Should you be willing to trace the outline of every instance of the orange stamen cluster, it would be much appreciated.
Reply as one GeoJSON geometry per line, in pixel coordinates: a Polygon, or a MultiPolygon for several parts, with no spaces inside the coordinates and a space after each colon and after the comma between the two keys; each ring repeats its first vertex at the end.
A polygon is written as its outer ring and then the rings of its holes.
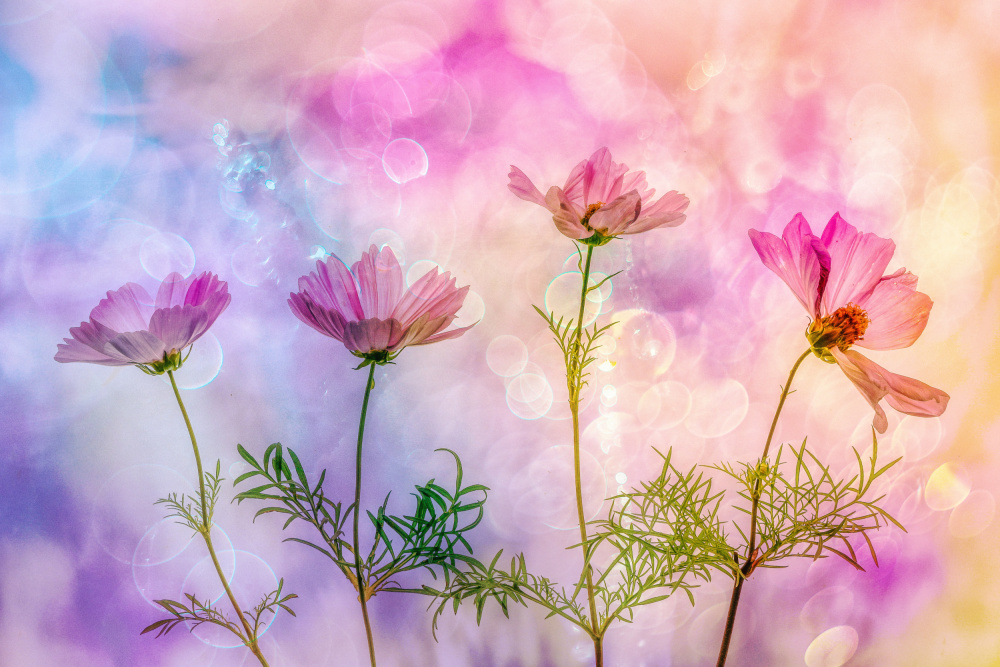
{"type": "Polygon", "coordinates": [[[807,337],[815,353],[825,360],[833,362],[833,356],[828,352],[830,348],[836,347],[845,352],[849,347],[862,338],[870,323],[870,319],[866,311],[855,304],[850,303],[838,309],[828,316],[813,322],[807,330],[807,337]]]}
{"type": "Polygon", "coordinates": [[[824,327],[839,329],[840,334],[834,344],[843,351],[862,338],[870,322],[867,312],[855,304],[851,303],[836,310],[835,312],[823,319],[824,327]]]}
{"type": "Polygon", "coordinates": [[[592,215],[600,209],[604,204],[604,202],[596,202],[596,203],[589,205],[586,210],[584,215],[581,220],[581,224],[589,231],[596,231],[590,226],[589,221],[592,215]]]}

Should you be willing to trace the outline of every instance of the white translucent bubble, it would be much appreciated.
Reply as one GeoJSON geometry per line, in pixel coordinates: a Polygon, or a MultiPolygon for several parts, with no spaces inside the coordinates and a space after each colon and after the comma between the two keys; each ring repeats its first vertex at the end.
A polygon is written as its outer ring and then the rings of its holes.
{"type": "Polygon", "coordinates": [[[164,515],[163,506],[152,504],[158,499],[173,493],[191,494],[195,491],[186,478],[173,469],[151,464],[142,464],[123,469],[115,473],[103,484],[94,502],[91,526],[96,540],[109,555],[120,562],[128,564],[132,563],[137,545],[150,528],[160,523],[164,515]],[[129,503],[123,503],[122,498],[129,499],[129,503]]]}
{"type": "Polygon", "coordinates": [[[693,616],[695,609],[685,595],[673,595],[665,600],[660,600],[653,604],[647,604],[636,607],[635,612],[634,626],[646,634],[661,634],[674,631],[679,628],[693,616]]]}
{"type": "Polygon", "coordinates": [[[293,147],[302,163],[311,171],[324,180],[336,184],[346,184],[350,179],[347,161],[351,157],[340,149],[321,131],[313,124],[302,120],[294,126],[289,126],[289,134],[293,147]]]}
{"type": "Polygon", "coordinates": [[[382,154],[382,163],[386,174],[390,179],[399,184],[403,184],[426,175],[429,167],[429,161],[426,152],[420,144],[410,139],[400,138],[392,141],[386,146],[382,154]]]}
{"type": "MultiPolygon", "coordinates": [[[[524,469],[520,472],[518,478],[512,485],[517,487],[517,509],[519,513],[526,513],[553,528],[564,530],[578,528],[578,518],[575,491],[575,478],[573,466],[573,447],[564,445],[550,447],[540,454],[524,469]]],[[[584,513],[587,520],[593,519],[599,512],[607,495],[607,482],[604,471],[596,459],[586,451],[581,451],[581,485],[584,502],[584,513]]]]}
{"type": "Polygon", "coordinates": [[[858,178],[852,186],[847,199],[849,209],[853,212],[865,213],[870,216],[874,213],[881,214],[885,220],[892,222],[901,219],[906,212],[907,206],[906,193],[897,180],[888,174],[880,173],[871,173],[858,178]]]}
{"type": "Polygon", "coordinates": [[[688,627],[688,634],[689,644],[702,656],[715,656],[718,651],[718,642],[725,624],[728,606],[728,601],[711,606],[697,616],[688,627]]]}
{"type": "Polygon", "coordinates": [[[980,534],[990,526],[995,516],[996,504],[994,497],[988,490],[978,489],[970,493],[961,504],[954,508],[949,519],[949,531],[953,536],[961,538],[969,538],[980,534]]]}
{"type": "MultiPolygon", "coordinates": [[[[563,273],[555,277],[546,289],[545,296],[545,309],[557,319],[564,318],[564,326],[568,320],[573,320],[575,326],[579,314],[581,297],[582,277],[581,273],[573,271],[563,273]]],[[[583,321],[583,326],[588,326],[595,321],[601,310],[601,303],[586,299],[583,321]]]]}
{"type": "Polygon", "coordinates": [[[485,314],[485,301],[477,292],[470,290],[467,294],[460,309],[456,314],[456,318],[453,322],[452,326],[456,328],[471,326],[481,321],[485,314]]]}
{"type": "MultiPolygon", "coordinates": [[[[211,592],[209,588],[195,591],[185,588],[185,581],[191,570],[208,557],[207,549],[202,538],[188,527],[177,523],[175,517],[168,517],[151,527],[136,546],[131,561],[133,582],[144,599],[153,607],[162,609],[154,602],[160,598],[187,602],[183,592],[196,593],[201,601],[211,592]]],[[[235,567],[232,554],[232,544],[226,532],[214,524],[211,536],[224,573],[231,578],[235,567]],[[228,553],[228,557],[223,557],[223,552],[228,553]]],[[[213,566],[216,587],[222,589],[213,566]]],[[[218,599],[218,595],[213,592],[209,600],[218,599]]]]}
{"type": "Polygon", "coordinates": [[[854,607],[854,595],[849,588],[842,586],[831,586],[818,592],[804,605],[799,617],[802,627],[808,631],[818,634],[824,628],[845,623],[849,619],[854,607]]]}
{"type": "Polygon", "coordinates": [[[934,470],[928,479],[925,490],[925,501],[928,507],[936,511],[942,511],[954,508],[964,501],[970,493],[971,487],[966,474],[962,467],[953,463],[945,463],[934,470]]]}
{"type": "Polygon", "coordinates": [[[695,388],[691,394],[691,410],[684,422],[687,429],[696,436],[707,438],[718,437],[733,431],[745,418],[749,407],[748,393],[742,384],[732,379],[726,379],[719,381],[708,381],[695,388]]]}
{"type": "Polygon", "coordinates": [[[231,267],[236,278],[245,284],[255,287],[266,281],[273,272],[270,262],[270,255],[260,243],[248,242],[239,246],[234,250],[231,260],[231,267]]]}
{"type": "Polygon", "coordinates": [[[175,379],[179,388],[184,389],[194,389],[206,386],[216,378],[220,372],[224,357],[222,347],[215,335],[210,330],[196,341],[191,348],[190,354],[180,369],[175,374],[175,379]]]}
{"type": "Polygon", "coordinates": [[[908,462],[913,462],[921,460],[933,452],[939,446],[942,436],[942,426],[939,418],[929,418],[906,416],[900,422],[893,433],[892,440],[892,446],[894,450],[905,456],[908,462]]]}
{"type": "Polygon", "coordinates": [[[615,474],[615,480],[617,484],[622,485],[626,483],[628,478],[625,472],[620,472],[615,474]]]}
{"type": "Polygon", "coordinates": [[[645,426],[657,429],[668,429],[680,424],[688,415],[692,406],[691,394],[687,387],[681,383],[673,381],[666,381],[652,386],[644,393],[639,402],[636,414],[640,422],[645,426]]]}
{"type": "Polygon", "coordinates": [[[618,313],[618,324],[613,327],[612,333],[619,341],[619,346],[630,354],[632,358],[643,364],[653,375],[663,374],[672,364],[676,354],[677,344],[676,334],[673,327],[667,319],[659,314],[643,310],[629,310],[618,313]]]}
{"type": "Polygon", "coordinates": [[[176,272],[185,277],[191,274],[195,264],[195,254],[190,244],[181,236],[167,232],[158,232],[147,237],[143,242],[140,248],[140,261],[143,268],[149,275],[159,280],[164,280],[171,272],[176,272]]]}
{"type": "Polygon", "coordinates": [[[613,385],[608,384],[601,388],[600,399],[601,405],[605,407],[612,407],[616,405],[618,399],[617,390],[613,385]]]}
{"type": "Polygon", "coordinates": [[[768,192],[777,186],[783,175],[784,166],[779,162],[773,159],[765,158],[748,165],[743,171],[743,183],[747,191],[760,194],[768,192]]]}
{"type": "Polygon", "coordinates": [[[840,625],[829,629],[816,637],[806,650],[804,658],[807,667],[839,667],[847,662],[857,650],[859,639],[857,631],[852,626],[840,625]]]}
{"type": "Polygon", "coordinates": [[[487,347],[486,356],[487,364],[491,371],[502,377],[513,377],[523,370],[528,360],[528,348],[518,337],[511,335],[502,335],[493,339],[487,347]]]}
{"type": "Polygon", "coordinates": [[[544,416],[552,406],[553,398],[553,389],[544,374],[526,372],[518,375],[511,380],[507,387],[506,397],[507,405],[514,414],[522,419],[531,420],[538,419],[544,416]]]}
{"type": "Polygon", "coordinates": [[[846,116],[847,128],[855,142],[866,142],[883,141],[898,145],[906,138],[911,124],[909,106],[904,97],[892,87],[882,84],[873,84],[863,88],[856,93],[848,105],[846,116]]]}
{"type": "Polygon", "coordinates": [[[373,231],[369,238],[368,245],[374,245],[380,249],[386,246],[390,247],[401,266],[406,264],[405,243],[400,235],[391,229],[380,228],[373,231]]]}
{"type": "Polygon", "coordinates": [[[435,270],[441,271],[441,267],[435,262],[425,259],[414,262],[409,268],[406,273],[406,282],[407,286],[412,286],[415,282],[428,273],[435,270]]]}
{"type": "MultiPolygon", "coordinates": [[[[228,549],[216,548],[220,563],[233,563],[232,571],[224,569],[231,589],[237,600],[256,601],[277,589],[278,579],[268,563],[255,554],[240,550],[233,551],[231,545],[228,549]]],[[[206,598],[218,601],[226,594],[210,556],[206,557],[193,567],[184,583],[184,592],[198,595],[200,600],[206,598]]],[[[233,648],[242,646],[242,642],[231,632],[213,624],[206,623],[192,629],[191,633],[206,644],[222,648],[233,648]]],[[[267,631],[274,619],[274,614],[267,613],[262,616],[259,635],[267,631]]]]}

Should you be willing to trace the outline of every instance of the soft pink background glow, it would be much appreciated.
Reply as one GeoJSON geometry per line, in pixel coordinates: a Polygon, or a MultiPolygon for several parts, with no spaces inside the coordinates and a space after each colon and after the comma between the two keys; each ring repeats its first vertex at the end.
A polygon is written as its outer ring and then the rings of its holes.
{"type": "MultiPolygon", "coordinates": [[[[878,532],[881,566],[859,573],[833,559],[761,572],[745,587],[731,665],[1000,665],[1000,577],[996,575],[1000,356],[996,342],[1000,193],[996,176],[1000,9],[994,2],[695,2],[653,1],[195,2],[25,0],[0,7],[0,640],[0,665],[238,665],[252,662],[243,649],[217,649],[180,631],[158,640],[137,633],[160,616],[145,598],[171,594],[189,576],[198,581],[200,556],[150,503],[195,481],[189,443],[167,383],[131,370],[54,363],[55,346],[109,290],[133,280],[151,288],[169,272],[214,271],[228,282],[234,300],[178,376],[203,450],[232,479],[243,471],[236,442],[257,453],[276,440],[298,451],[313,476],[328,468],[328,494],[349,498],[363,377],[342,346],[299,324],[284,303],[296,280],[328,251],[352,264],[371,243],[392,245],[411,281],[436,263],[472,289],[458,324],[481,323],[460,339],[410,350],[376,374],[366,447],[365,504],[372,509],[392,489],[391,506],[403,512],[413,484],[453,474],[444,446],[461,454],[467,480],[491,486],[487,517],[475,534],[476,556],[525,551],[531,570],[570,585],[577,570],[567,458],[571,438],[558,353],[530,305],[561,308],[573,249],[543,210],[507,192],[507,165],[518,164],[543,190],[602,144],[662,192],[677,188],[692,200],[685,225],[617,241],[597,252],[595,270],[616,276],[597,317],[617,320],[584,413],[585,489],[595,515],[603,498],[657,474],[656,446],[688,465],[756,458],[788,368],[803,348],[804,313],[788,289],[759,263],[746,235],[750,227],[777,233],[800,210],[817,230],[836,210],[859,228],[896,240],[892,271],[905,265],[935,302],[927,330],[913,348],[871,356],[888,368],[947,390],[952,404],[939,420],[890,417],[879,453],[904,458],[886,488],[888,506],[908,529],[878,532]]],[[[282,539],[279,522],[230,503],[228,481],[215,519],[236,548],[237,582],[255,597],[274,571],[297,594],[297,618],[279,615],[263,642],[272,665],[366,665],[363,631],[351,587],[321,556],[282,539]]],[[[472,606],[445,615],[435,644],[424,598],[385,595],[372,603],[380,662],[389,665],[592,665],[588,638],[535,608],[513,608],[509,621],[492,607],[477,629],[472,606]]],[[[698,590],[694,609],[681,597],[643,609],[606,637],[608,665],[713,665],[730,584],[720,576],[698,590]]],[[[808,442],[838,470],[850,471],[852,444],[864,450],[872,412],[839,371],[814,359],[804,365],[777,433],[782,442],[808,442]]]]}

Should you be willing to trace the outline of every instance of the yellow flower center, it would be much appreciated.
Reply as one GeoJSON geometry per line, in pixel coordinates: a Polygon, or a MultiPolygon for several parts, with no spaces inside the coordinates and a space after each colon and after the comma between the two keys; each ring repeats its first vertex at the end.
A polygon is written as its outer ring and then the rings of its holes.
{"type": "Polygon", "coordinates": [[[586,210],[584,215],[581,220],[581,224],[589,231],[598,231],[593,229],[589,223],[591,216],[599,210],[604,204],[604,202],[596,202],[596,203],[589,205],[586,210]]]}
{"type": "Polygon", "coordinates": [[[855,304],[851,303],[838,309],[828,316],[812,322],[806,334],[815,355],[824,360],[833,363],[834,359],[829,352],[829,348],[836,347],[844,352],[857,341],[863,339],[864,334],[870,323],[870,319],[866,311],[855,304]]]}

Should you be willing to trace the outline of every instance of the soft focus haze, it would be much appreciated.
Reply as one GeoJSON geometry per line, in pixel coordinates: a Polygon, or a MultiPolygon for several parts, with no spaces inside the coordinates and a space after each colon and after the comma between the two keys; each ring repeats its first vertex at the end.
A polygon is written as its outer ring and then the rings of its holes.
{"type": "MultiPolygon", "coordinates": [[[[745,587],[728,665],[1000,666],[997,496],[1000,490],[1000,348],[997,343],[1000,197],[1000,4],[989,0],[856,2],[613,0],[236,1],[22,0],[0,5],[0,567],[0,664],[13,666],[249,666],[254,657],[207,632],[138,635],[162,614],[150,601],[212,586],[202,550],[152,502],[170,492],[192,492],[196,479],[189,441],[168,382],[133,369],[53,362],[56,346],[106,294],[132,280],[151,290],[169,273],[215,272],[229,284],[232,302],[177,375],[206,461],[220,460],[226,478],[216,517],[218,538],[243,599],[256,598],[282,576],[298,617],[279,614],[261,643],[272,667],[368,664],[356,592],[321,554],[282,539],[281,520],[232,503],[231,480],[246,470],[237,442],[258,456],[277,440],[297,451],[312,476],[327,468],[327,493],[349,501],[364,373],[342,345],[299,323],[285,302],[301,277],[330,253],[352,265],[371,244],[391,246],[410,282],[437,265],[472,287],[456,325],[479,324],[459,339],[410,349],[376,373],[365,443],[365,507],[374,510],[391,489],[390,505],[402,514],[414,483],[454,480],[450,449],[461,455],[466,481],[490,486],[484,521],[472,534],[477,557],[524,552],[531,570],[571,586],[579,569],[570,455],[572,441],[561,356],[531,304],[569,313],[579,285],[572,242],[557,231],[549,213],[507,191],[508,165],[518,166],[544,191],[602,145],[662,193],[677,189],[692,199],[684,225],[623,238],[596,250],[595,272],[618,275],[593,298],[591,316],[618,323],[603,346],[582,416],[584,487],[592,517],[608,509],[600,501],[658,474],[657,447],[685,466],[757,459],[787,370],[805,347],[806,314],[787,287],[760,263],[747,236],[750,227],[778,234],[797,211],[818,231],[834,213],[897,244],[889,272],[906,266],[934,302],[928,327],[912,348],[870,355],[887,368],[946,390],[952,401],[940,419],[909,418],[891,410],[879,458],[903,457],[884,487],[886,506],[907,527],[876,532],[879,568],[863,557],[864,573],[832,559],[758,571],[745,587]]],[[[383,594],[370,603],[380,663],[387,665],[593,665],[591,640],[574,627],[531,608],[512,606],[509,620],[491,606],[477,628],[472,604],[444,615],[435,643],[425,597],[383,594]]],[[[732,582],[719,574],[695,593],[645,607],[606,635],[607,665],[714,665],[732,582]]],[[[839,369],[810,357],[800,371],[777,432],[779,442],[809,445],[845,475],[871,444],[872,411],[839,369]]]]}

